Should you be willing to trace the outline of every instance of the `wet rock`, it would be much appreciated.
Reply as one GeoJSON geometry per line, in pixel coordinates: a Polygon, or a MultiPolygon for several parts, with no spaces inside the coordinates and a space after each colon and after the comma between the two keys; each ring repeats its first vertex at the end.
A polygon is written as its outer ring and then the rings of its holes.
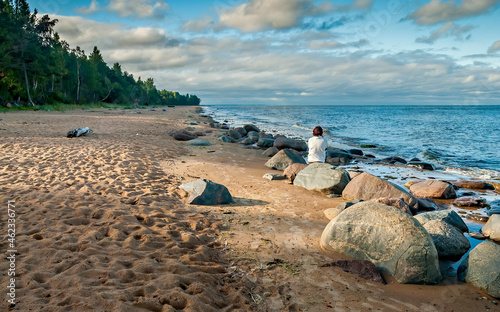
{"type": "Polygon", "coordinates": [[[455,257],[463,255],[470,249],[471,245],[469,241],[459,229],[452,225],[444,221],[440,220],[431,220],[423,225],[424,227],[430,235],[434,243],[438,253],[439,257],[455,257]]]}
{"type": "Polygon", "coordinates": [[[229,129],[227,133],[228,136],[236,140],[238,140],[242,137],[241,133],[237,131],[234,129],[229,129]]]}
{"type": "Polygon", "coordinates": [[[232,197],[230,193],[227,188],[223,185],[215,183],[211,181],[204,179],[200,179],[195,181],[183,184],[179,188],[191,193],[188,200],[189,204],[200,205],[213,205],[228,204],[232,202],[232,197]]]}
{"type": "Polygon", "coordinates": [[[283,173],[283,174],[293,182],[294,181],[297,174],[302,170],[308,166],[307,164],[298,163],[294,163],[286,168],[283,173]]]}
{"type": "Polygon", "coordinates": [[[485,240],[486,238],[486,236],[481,233],[477,233],[473,232],[475,233],[468,233],[468,235],[472,238],[480,240],[485,240]]]}
{"type": "Polygon", "coordinates": [[[321,267],[330,267],[334,266],[337,267],[341,267],[344,271],[356,274],[360,277],[374,282],[385,284],[385,282],[380,273],[378,269],[374,264],[369,261],[365,260],[338,260],[333,262],[322,265],[321,267]]]}
{"type": "Polygon", "coordinates": [[[385,205],[394,207],[410,215],[414,215],[413,214],[409,206],[404,200],[403,198],[398,198],[380,197],[382,198],[372,199],[369,201],[374,202],[385,204],[385,205]]]}
{"type": "Polygon", "coordinates": [[[378,269],[389,272],[399,283],[432,284],[441,281],[442,277],[440,272],[437,251],[429,235],[420,223],[412,217],[396,208],[378,203],[368,202],[362,202],[349,207],[328,223],[322,234],[320,244],[323,249],[341,253],[356,260],[368,260],[375,264],[378,269]]]}
{"type": "Polygon", "coordinates": [[[246,130],[247,133],[253,131],[259,133],[260,131],[260,129],[256,126],[252,124],[247,124],[242,127],[246,130]]]}
{"type": "Polygon", "coordinates": [[[498,214],[493,214],[489,219],[483,227],[481,231],[485,236],[491,239],[496,241],[500,241],[500,215],[498,214]]]}
{"type": "Polygon", "coordinates": [[[363,156],[364,154],[362,150],[358,149],[350,149],[349,148],[348,153],[352,155],[363,156]]]}
{"type": "Polygon", "coordinates": [[[432,171],[435,170],[435,166],[433,164],[425,162],[421,162],[413,161],[406,164],[410,167],[414,167],[419,168],[424,170],[428,170],[432,171]]]}
{"type": "Polygon", "coordinates": [[[294,163],[300,163],[305,164],[306,162],[300,153],[292,149],[283,149],[266,162],[265,166],[272,169],[283,170],[294,163]]]}
{"type": "Polygon", "coordinates": [[[494,200],[489,203],[489,207],[487,211],[488,216],[490,216],[494,214],[500,214],[500,200],[494,200]]]}
{"type": "Polygon", "coordinates": [[[350,181],[349,175],[345,169],[341,168],[336,168],[330,164],[322,163],[312,163],[297,174],[294,180],[294,185],[300,186],[305,188],[308,190],[312,190],[320,192],[327,195],[330,194],[341,194],[345,187],[350,181]]]}
{"type": "Polygon", "coordinates": [[[275,139],[264,138],[260,138],[257,142],[257,146],[265,148],[268,147],[273,147],[275,139]]]}
{"type": "Polygon", "coordinates": [[[247,131],[242,127],[237,127],[233,129],[238,132],[241,136],[242,137],[246,136],[247,135],[247,131]]]}
{"type": "Polygon", "coordinates": [[[438,220],[446,222],[453,226],[454,226],[463,232],[468,232],[469,230],[467,226],[459,215],[455,211],[451,210],[441,210],[439,211],[435,211],[422,213],[413,217],[416,219],[423,225],[430,221],[434,220],[438,220]]]}
{"type": "Polygon", "coordinates": [[[262,153],[263,156],[272,157],[276,155],[279,151],[280,150],[275,147],[271,147],[269,148],[262,153]]]}
{"type": "Polygon", "coordinates": [[[486,199],[479,197],[471,197],[467,196],[469,197],[461,197],[456,199],[451,203],[454,205],[458,207],[483,207],[487,206],[487,204],[486,199]]]}
{"type": "Polygon", "coordinates": [[[188,145],[195,146],[208,146],[213,145],[210,142],[205,139],[201,138],[195,138],[197,139],[190,140],[188,143],[188,145]]]}
{"type": "Polygon", "coordinates": [[[458,181],[448,181],[451,183],[456,186],[460,188],[473,189],[486,189],[488,188],[488,184],[483,181],[475,180],[460,180],[458,181]]]}
{"type": "Polygon", "coordinates": [[[307,148],[307,143],[301,140],[297,140],[289,138],[281,137],[279,137],[274,141],[273,146],[276,147],[281,150],[284,149],[293,149],[297,151],[306,151],[308,147],[307,148]]]}
{"type": "Polygon", "coordinates": [[[437,180],[426,180],[428,181],[419,182],[411,185],[410,189],[410,193],[417,197],[426,198],[449,199],[456,198],[456,193],[452,185],[446,182],[441,181],[437,180]]]}
{"type": "Polygon", "coordinates": [[[418,204],[418,210],[421,211],[433,211],[438,209],[437,205],[436,204],[433,199],[427,198],[417,198],[418,204]]]}
{"type": "Polygon", "coordinates": [[[500,260],[500,246],[494,243],[488,241],[484,241],[475,247],[464,260],[460,265],[457,271],[458,277],[461,280],[471,284],[476,287],[485,291],[489,295],[495,298],[500,298],[500,260]]]}
{"type": "Polygon", "coordinates": [[[489,184],[494,188],[495,192],[500,193],[500,181],[488,181],[488,185],[489,184]]]}
{"type": "Polygon", "coordinates": [[[399,198],[403,198],[406,203],[413,209],[418,209],[418,204],[417,199],[406,190],[399,186],[390,182],[381,179],[365,172],[354,178],[345,188],[342,194],[345,200],[351,200],[358,199],[369,200],[382,197],[399,198]]]}

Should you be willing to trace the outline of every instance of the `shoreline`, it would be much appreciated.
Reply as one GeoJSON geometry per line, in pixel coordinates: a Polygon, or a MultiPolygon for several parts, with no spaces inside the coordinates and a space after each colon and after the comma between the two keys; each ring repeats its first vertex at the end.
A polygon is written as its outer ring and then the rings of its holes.
{"type": "MultiPolygon", "coordinates": [[[[21,250],[18,264],[20,274],[19,307],[38,309],[42,307],[56,311],[69,308],[86,311],[96,307],[107,309],[165,310],[167,306],[188,311],[216,311],[215,304],[222,305],[219,310],[294,311],[364,311],[368,310],[423,311],[476,311],[488,306],[492,312],[498,308],[493,299],[471,286],[450,277],[436,285],[403,285],[384,275],[388,284],[382,285],[362,279],[337,267],[322,268],[321,265],[346,257],[323,251],[319,245],[319,236],[328,222],[322,211],[344,202],[339,198],[331,198],[279,181],[269,181],[261,177],[268,171],[262,151],[217,141],[218,131],[208,127],[209,119],[197,114],[195,109],[140,110],[133,114],[114,110],[37,113],[20,113],[1,121],[4,155],[1,159],[6,165],[0,172],[2,200],[15,196],[22,209],[17,223],[24,228],[18,235],[21,250]],[[185,204],[188,194],[177,187],[182,184],[203,177],[227,186],[236,202],[220,206],[198,206],[185,204]],[[203,136],[213,144],[207,147],[197,147],[173,140],[165,131],[194,127],[197,131],[213,131],[203,136]],[[65,139],[66,131],[88,125],[96,132],[89,137],[65,139]]],[[[5,270],[7,263],[2,260],[0,269],[5,270]]]]}

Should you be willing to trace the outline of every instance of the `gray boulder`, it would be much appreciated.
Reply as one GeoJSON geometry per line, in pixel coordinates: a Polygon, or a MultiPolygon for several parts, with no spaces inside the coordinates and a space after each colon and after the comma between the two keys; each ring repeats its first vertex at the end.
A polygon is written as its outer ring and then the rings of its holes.
{"type": "Polygon", "coordinates": [[[264,131],[260,131],[259,133],[259,137],[261,138],[265,138],[274,139],[272,135],[270,134],[265,133],[264,131]]]}
{"type": "Polygon", "coordinates": [[[260,133],[253,131],[251,131],[247,133],[247,137],[251,139],[256,142],[260,139],[259,134],[260,133]]]}
{"type": "Polygon", "coordinates": [[[372,199],[369,201],[380,203],[397,208],[402,211],[410,215],[413,215],[411,209],[408,205],[404,200],[403,198],[396,198],[380,197],[382,198],[372,199]]]}
{"type": "Polygon", "coordinates": [[[274,141],[275,141],[274,139],[266,138],[260,138],[257,142],[257,146],[262,147],[273,147],[274,141]]]}
{"type": "Polygon", "coordinates": [[[257,132],[258,134],[260,131],[260,129],[256,126],[252,124],[247,124],[242,127],[248,132],[246,133],[253,131],[257,132]]]}
{"type": "Polygon", "coordinates": [[[174,131],[170,132],[170,134],[175,140],[182,141],[187,141],[192,140],[197,138],[198,137],[194,134],[188,131],[182,130],[178,131],[174,131]]]}
{"type": "Polygon", "coordinates": [[[423,225],[430,221],[434,220],[438,220],[446,222],[451,225],[454,226],[463,232],[468,232],[469,230],[467,226],[459,215],[455,211],[451,210],[440,210],[438,211],[434,211],[422,213],[415,216],[415,220],[416,219],[423,225]]]}
{"type": "Polygon", "coordinates": [[[470,249],[471,245],[469,241],[459,229],[452,225],[444,221],[440,220],[431,220],[423,225],[424,227],[430,235],[433,241],[438,253],[439,257],[452,257],[463,256],[470,249]]]}
{"type": "Polygon", "coordinates": [[[227,133],[228,136],[236,140],[240,139],[242,137],[241,133],[240,133],[234,129],[229,129],[227,133]]]}
{"type": "Polygon", "coordinates": [[[500,214],[500,200],[494,200],[489,203],[489,207],[490,206],[487,211],[488,216],[492,216],[494,214],[500,214]]]}
{"type": "Polygon", "coordinates": [[[341,194],[346,185],[350,182],[350,178],[348,172],[342,168],[336,168],[330,164],[320,163],[313,163],[300,171],[296,176],[293,183],[295,185],[303,187],[309,190],[319,191],[324,194],[341,194]]]}
{"type": "Polygon", "coordinates": [[[457,271],[458,277],[461,280],[471,284],[480,289],[484,290],[489,295],[498,299],[500,299],[500,260],[500,246],[494,243],[488,241],[484,241],[471,250],[468,256],[460,265],[457,271]]]}
{"type": "Polygon", "coordinates": [[[443,181],[435,180],[428,180],[426,181],[419,182],[410,186],[410,193],[417,197],[426,198],[448,199],[452,199],[457,197],[454,187],[449,183],[443,181]]]}
{"type": "Polygon", "coordinates": [[[221,135],[218,139],[220,141],[227,143],[234,143],[235,141],[234,139],[229,137],[225,135],[221,135]]]}
{"type": "Polygon", "coordinates": [[[266,162],[265,166],[272,169],[281,170],[285,170],[289,166],[294,163],[301,163],[305,164],[306,162],[300,153],[292,149],[283,149],[266,162]]]}
{"type": "Polygon", "coordinates": [[[243,137],[247,135],[247,131],[242,127],[238,127],[233,129],[238,132],[239,134],[240,132],[241,137],[243,137]]]}
{"type": "Polygon", "coordinates": [[[500,241],[500,215],[498,214],[493,214],[486,223],[481,230],[481,231],[485,236],[490,238],[491,239],[496,241],[500,241]]]}
{"type": "Polygon", "coordinates": [[[263,156],[272,157],[276,155],[279,151],[280,150],[275,147],[271,147],[269,148],[262,153],[263,156]]]}
{"type": "Polygon", "coordinates": [[[361,202],[350,207],[331,220],[322,233],[320,243],[323,249],[341,253],[356,260],[368,260],[375,264],[379,269],[389,272],[399,283],[432,284],[442,280],[439,264],[437,251],[431,238],[423,226],[412,217],[396,208],[373,202],[361,202]]]}
{"type": "Polygon", "coordinates": [[[211,181],[204,179],[200,179],[195,181],[183,184],[179,188],[191,193],[189,199],[189,204],[200,205],[213,205],[228,204],[232,202],[232,197],[230,193],[227,188],[223,185],[215,183],[211,181]]]}
{"type": "Polygon", "coordinates": [[[297,140],[289,138],[283,137],[279,137],[275,139],[273,146],[276,147],[281,150],[282,149],[293,149],[299,151],[306,151],[308,147],[307,148],[307,143],[301,140],[297,140]]]}
{"type": "Polygon", "coordinates": [[[337,165],[346,164],[350,162],[354,159],[354,157],[346,151],[342,150],[334,149],[327,149],[326,152],[326,158],[325,162],[326,162],[333,165],[337,165]]]}
{"type": "Polygon", "coordinates": [[[360,199],[367,200],[376,199],[382,197],[401,198],[413,209],[418,209],[418,203],[417,199],[403,188],[397,185],[387,181],[385,181],[368,173],[365,172],[351,180],[351,181],[345,188],[342,195],[346,200],[360,199]]]}
{"type": "Polygon", "coordinates": [[[188,145],[197,146],[208,146],[213,145],[210,142],[205,139],[201,138],[195,138],[197,139],[190,140],[188,143],[188,145]]]}
{"type": "Polygon", "coordinates": [[[241,144],[246,145],[251,145],[255,143],[256,142],[251,139],[252,138],[247,137],[242,139],[238,142],[241,144]]]}
{"type": "Polygon", "coordinates": [[[364,200],[353,200],[355,201],[345,202],[341,203],[341,204],[334,208],[330,208],[325,210],[324,211],[325,216],[330,220],[331,220],[341,213],[341,212],[350,207],[354,205],[363,201],[364,200]]]}

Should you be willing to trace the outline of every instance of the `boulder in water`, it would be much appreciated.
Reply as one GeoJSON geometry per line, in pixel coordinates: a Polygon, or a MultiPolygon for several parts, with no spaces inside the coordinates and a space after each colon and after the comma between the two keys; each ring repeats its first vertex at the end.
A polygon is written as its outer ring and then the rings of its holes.
{"type": "Polygon", "coordinates": [[[448,223],[453,226],[454,226],[463,232],[470,232],[467,226],[459,215],[455,211],[451,210],[440,210],[438,211],[434,211],[422,213],[415,216],[415,220],[416,219],[423,225],[430,221],[435,220],[440,220],[448,223]]]}
{"type": "Polygon", "coordinates": [[[482,233],[487,237],[491,239],[496,241],[500,241],[500,215],[498,214],[493,214],[486,223],[481,230],[482,233]]]}
{"type": "Polygon", "coordinates": [[[277,138],[276,138],[273,144],[274,147],[276,147],[281,150],[284,149],[293,149],[297,151],[306,151],[308,147],[307,148],[307,143],[301,140],[297,140],[289,138],[283,137],[279,137],[277,138]]]}
{"type": "Polygon", "coordinates": [[[426,180],[428,181],[419,182],[414,184],[410,186],[410,193],[417,197],[427,198],[448,199],[456,198],[457,196],[453,186],[447,182],[436,180],[426,180]]]}
{"type": "Polygon", "coordinates": [[[433,241],[438,253],[439,257],[453,257],[462,256],[470,249],[471,245],[469,241],[459,229],[452,225],[444,221],[440,220],[431,220],[423,225],[424,227],[430,235],[433,241]]]}

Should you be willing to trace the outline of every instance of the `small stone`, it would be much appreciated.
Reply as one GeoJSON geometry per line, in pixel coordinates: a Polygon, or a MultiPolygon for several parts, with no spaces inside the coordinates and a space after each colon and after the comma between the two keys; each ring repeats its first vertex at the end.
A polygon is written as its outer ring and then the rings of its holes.
{"type": "Polygon", "coordinates": [[[286,179],[286,176],[278,174],[277,174],[268,173],[264,174],[263,178],[265,178],[272,181],[275,180],[282,180],[286,179]]]}

